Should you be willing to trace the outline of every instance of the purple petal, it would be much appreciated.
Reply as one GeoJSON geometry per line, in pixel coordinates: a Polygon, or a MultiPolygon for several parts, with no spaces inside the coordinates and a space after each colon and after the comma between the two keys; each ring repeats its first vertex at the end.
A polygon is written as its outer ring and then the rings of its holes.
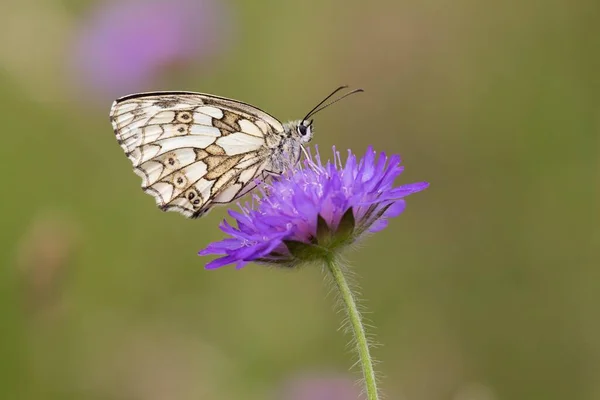
{"type": "Polygon", "coordinates": [[[205,265],[205,269],[216,269],[221,267],[235,262],[239,262],[237,257],[230,255],[214,260],[205,265]]]}
{"type": "Polygon", "coordinates": [[[425,189],[429,186],[429,182],[419,182],[421,183],[416,183],[404,185],[393,189],[389,191],[389,198],[401,198],[409,195],[415,193],[419,192],[425,189]]]}
{"type": "Polygon", "coordinates": [[[399,200],[397,201],[396,201],[385,211],[384,216],[386,218],[390,218],[399,216],[405,209],[406,207],[406,202],[403,200],[399,200]]]}

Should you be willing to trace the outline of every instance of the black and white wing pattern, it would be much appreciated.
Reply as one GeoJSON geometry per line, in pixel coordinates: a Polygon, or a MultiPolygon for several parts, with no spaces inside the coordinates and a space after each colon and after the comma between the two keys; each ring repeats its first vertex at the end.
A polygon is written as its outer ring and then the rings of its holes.
{"type": "Polygon", "coordinates": [[[200,217],[215,204],[227,203],[243,195],[255,187],[255,179],[262,177],[270,161],[273,144],[280,140],[284,131],[282,124],[275,118],[252,106],[241,102],[211,95],[191,92],[151,92],[122,97],[113,103],[110,114],[110,119],[119,144],[133,164],[134,172],[142,178],[142,190],[154,197],[159,207],[165,211],[177,211],[190,218],[200,217]]]}

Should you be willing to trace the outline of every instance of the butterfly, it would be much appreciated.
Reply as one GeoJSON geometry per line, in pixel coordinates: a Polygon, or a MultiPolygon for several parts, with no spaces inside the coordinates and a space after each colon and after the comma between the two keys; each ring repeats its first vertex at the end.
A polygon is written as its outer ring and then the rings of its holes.
{"type": "Polygon", "coordinates": [[[283,123],[267,113],[247,103],[209,94],[180,91],[138,93],[119,98],[113,104],[110,111],[110,119],[118,142],[133,165],[135,173],[141,177],[143,191],[153,196],[159,208],[164,211],[177,211],[189,218],[198,218],[205,214],[215,205],[228,203],[237,199],[254,189],[260,181],[283,173],[296,165],[305,151],[303,145],[313,138],[313,115],[332,104],[363,89],[356,89],[324,105],[333,95],[348,86],[340,86],[316,106],[302,119],[283,123]]]}

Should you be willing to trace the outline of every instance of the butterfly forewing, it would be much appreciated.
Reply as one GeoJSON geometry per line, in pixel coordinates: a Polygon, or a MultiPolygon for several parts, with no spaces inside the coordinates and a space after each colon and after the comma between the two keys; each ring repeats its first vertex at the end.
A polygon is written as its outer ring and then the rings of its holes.
{"type": "Polygon", "coordinates": [[[115,101],[111,109],[110,118],[118,141],[133,165],[135,171],[142,179],[142,189],[154,197],[159,207],[166,211],[177,211],[191,218],[202,216],[214,203],[227,203],[243,195],[256,186],[256,180],[261,178],[272,153],[268,145],[273,136],[282,135],[284,127],[277,119],[250,105],[221,97],[191,92],[157,92],[128,96],[115,101]]]}

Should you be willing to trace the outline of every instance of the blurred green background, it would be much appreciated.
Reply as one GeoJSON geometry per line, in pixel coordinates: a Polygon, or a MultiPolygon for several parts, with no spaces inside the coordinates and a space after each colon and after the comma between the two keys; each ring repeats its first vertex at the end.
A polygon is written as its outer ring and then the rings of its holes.
{"type": "Polygon", "coordinates": [[[255,104],[283,120],[299,118],[340,83],[365,88],[365,93],[340,103],[317,116],[315,141],[327,156],[332,145],[362,154],[368,145],[402,155],[406,170],[399,183],[430,181],[429,190],[409,198],[406,212],[348,256],[358,277],[375,340],[383,345],[374,350],[387,400],[600,399],[599,144],[600,112],[600,4],[596,1],[340,1],[197,0],[157,1],[4,0],[0,8],[0,91],[3,179],[0,296],[0,399],[56,399],[117,400],[207,399],[348,400],[356,398],[349,385],[360,376],[339,325],[342,321],[319,268],[283,271],[252,265],[236,272],[231,266],[208,272],[196,251],[223,236],[216,226],[227,214],[224,206],[200,220],[188,220],[175,213],[162,213],[140,189],[140,182],[117,144],[107,116],[113,99],[131,92],[149,90],[190,90],[219,94],[255,104]]]}

